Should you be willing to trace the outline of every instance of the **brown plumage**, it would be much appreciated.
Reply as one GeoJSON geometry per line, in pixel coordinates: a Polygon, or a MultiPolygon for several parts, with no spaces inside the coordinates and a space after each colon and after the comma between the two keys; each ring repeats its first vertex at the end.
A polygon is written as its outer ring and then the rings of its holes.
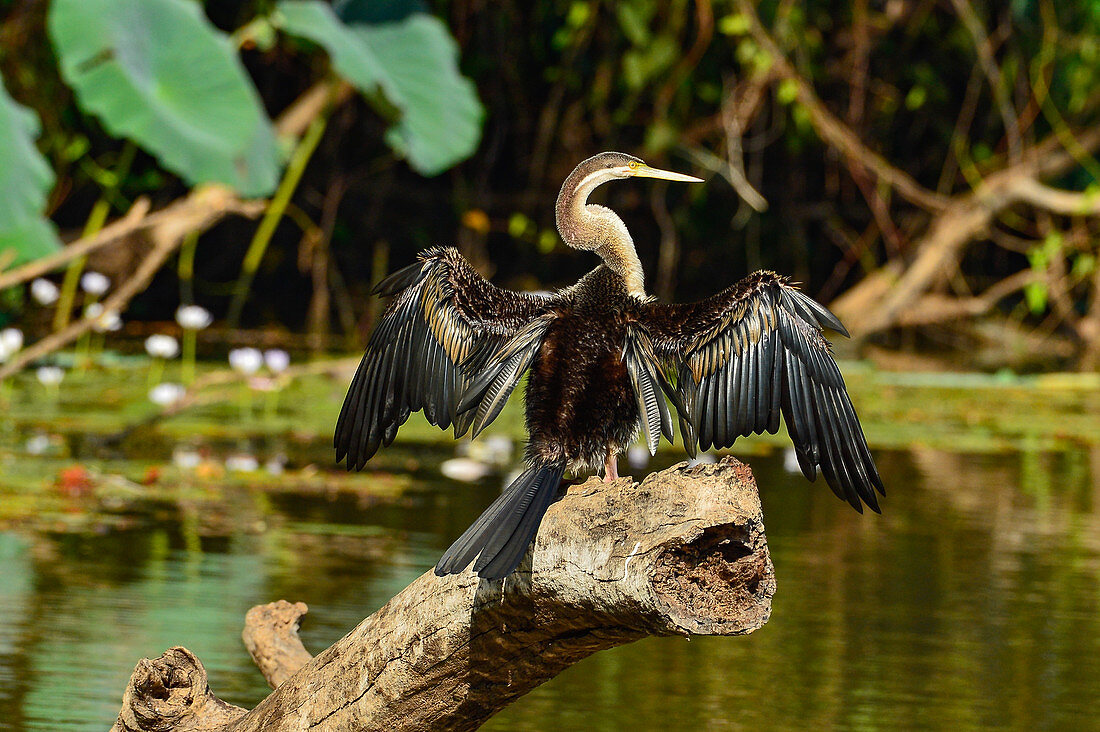
{"type": "Polygon", "coordinates": [[[557,229],[570,247],[596,252],[605,262],[572,286],[546,297],[513,292],[490,285],[451,247],[422,251],[417,262],[385,279],[375,291],[394,297],[371,338],[340,413],[334,440],[338,459],[359,470],[381,445],[388,445],[411,412],[423,409],[429,422],[462,435],[472,428],[475,436],[496,417],[526,371],[527,468],[439,559],[437,574],[462,572],[472,561],[481,578],[503,578],[518,566],[566,470],[577,472],[605,470],[607,479],[617,478],[616,459],[640,433],[652,452],[663,435],[672,440],[674,410],[687,451],[729,447],[738,436],[778,430],[781,416],[786,423],[803,473],[813,481],[819,467],[833,491],[860,512],[864,503],[878,512],[876,494],[884,490],[822,327],[848,335],[836,317],[773,272],[757,272],[712,297],[690,304],[664,305],[645,295],[641,267],[626,225],[608,208],[587,203],[588,194],[603,182],[630,177],[654,177],[686,181],[698,179],[653,169],[623,153],[604,153],[582,162],[566,181],[556,204],[557,229]]]}

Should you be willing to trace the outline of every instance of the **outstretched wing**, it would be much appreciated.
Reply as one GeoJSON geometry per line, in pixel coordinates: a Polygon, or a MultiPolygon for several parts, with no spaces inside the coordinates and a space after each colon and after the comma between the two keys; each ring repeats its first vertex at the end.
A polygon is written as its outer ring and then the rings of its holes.
{"type": "MultiPolygon", "coordinates": [[[[465,391],[487,366],[495,366],[494,356],[520,332],[529,333],[528,325],[548,311],[555,299],[499,289],[480,276],[455,248],[441,247],[421,251],[417,262],[389,276],[374,289],[376,293],[394,296],[373,333],[346,396],[333,439],[338,462],[346,456],[348,469],[360,470],[381,445],[389,445],[411,412],[423,409],[428,422],[444,429],[453,424],[457,438],[466,432],[479,413],[477,401],[459,406],[465,391]]],[[[479,429],[499,413],[498,409],[479,418],[479,429]]],[[[501,391],[511,392],[507,384],[491,393],[499,399],[501,391]]]]}
{"type": "Polygon", "coordinates": [[[822,326],[849,335],[835,315],[787,283],[787,279],[770,272],[757,272],[717,295],[696,303],[681,305],[645,304],[644,321],[651,334],[655,354],[678,369],[677,391],[681,431],[690,454],[694,454],[697,442],[703,449],[729,447],[738,436],[778,431],[781,414],[794,444],[800,467],[807,478],[814,481],[819,466],[833,492],[862,513],[862,502],[879,512],[875,490],[884,495],[883,486],[822,326]]]}

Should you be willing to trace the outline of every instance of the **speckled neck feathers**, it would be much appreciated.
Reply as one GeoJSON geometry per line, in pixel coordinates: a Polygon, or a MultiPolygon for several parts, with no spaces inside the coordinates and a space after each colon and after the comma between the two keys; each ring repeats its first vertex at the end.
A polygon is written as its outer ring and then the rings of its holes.
{"type": "Polygon", "coordinates": [[[596,252],[610,269],[622,278],[629,293],[641,298],[646,297],[644,287],[644,273],[631,236],[625,224],[617,214],[607,207],[587,203],[587,198],[596,187],[610,180],[618,179],[596,155],[574,170],[564,183],[555,206],[557,228],[566,244],[574,248],[596,252]]]}

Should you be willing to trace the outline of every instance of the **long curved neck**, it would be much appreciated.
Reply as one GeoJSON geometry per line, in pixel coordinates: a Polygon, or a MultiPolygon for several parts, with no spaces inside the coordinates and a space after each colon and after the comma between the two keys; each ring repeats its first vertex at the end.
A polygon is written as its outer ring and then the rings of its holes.
{"type": "Polygon", "coordinates": [[[582,176],[575,170],[566,180],[558,197],[555,208],[557,229],[568,246],[579,249],[593,251],[601,257],[609,268],[623,279],[628,292],[639,297],[645,297],[643,270],[631,236],[625,224],[617,214],[607,207],[587,203],[587,198],[594,189],[611,178],[601,170],[582,176]]]}

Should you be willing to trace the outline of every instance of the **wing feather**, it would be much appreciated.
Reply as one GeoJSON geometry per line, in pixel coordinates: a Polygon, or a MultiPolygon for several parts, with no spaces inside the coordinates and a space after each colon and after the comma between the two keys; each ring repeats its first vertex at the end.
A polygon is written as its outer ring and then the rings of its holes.
{"type": "MultiPolygon", "coordinates": [[[[655,454],[662,434],[672,440],[672,417],[665,397],[677,394],[665,376],[662,367],[654,353],[651,340],[643,327],[632,326],[627,329],[622,355],[634,391],[645,442],[651,454],[655,454]]],[[[678,396],[672,397],[675,404],[680,404],[682,400],[678,396]]]]}
{"type": "MultiPolygon", "coordinates": [[[[333,437],[338,461],[346,458],[348,469],[361,469],[382,444],[389,444],[412,412],[423,410],[428,421],[444,429],[453,424],[457,437],[467,432],[475,416],[459,412],[459,399],[492,356],[534,320],[551,312],[557,300],[499,289],[480,276],[454,248],[433,248],[420,253],[417,262],[392,274],[377,285],[374,292],[393,297],[373,333],[347,393],[333,437]]],[[[496,416],[497,410],[480,427],[496,416]]]]}
{"type": "Polygon", "coordinates": [[[814,480],[819,470],[835,494],[861,512],[864,505],[879,512],[876,492],[884,494],[882,482],[822,327],[829,327],[847,336],[842,324],[832,313],[773,273],[760,271],[714,297],[687,305],[647,304],[643,317],[657,357],[676,367],[679,376],[676,388],[681,432],[688,450],[729,447],[738,436],[777,431],[782,417],[793,443],[800,468],[809,480],[814,480]]]}

